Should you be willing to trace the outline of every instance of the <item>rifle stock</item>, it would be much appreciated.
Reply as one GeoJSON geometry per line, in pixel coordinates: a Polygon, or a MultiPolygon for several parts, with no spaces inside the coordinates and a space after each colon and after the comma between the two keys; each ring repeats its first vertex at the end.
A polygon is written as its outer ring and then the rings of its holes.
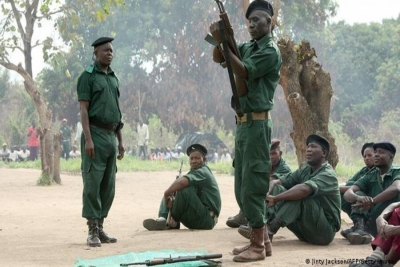
{"type": "MultiPolygon", "coordinates": [[[[226,12],[223,4],[221,0],[215,0],[217,4],[220,11],[220,20],[224,22],[224,26],[226,30],[226,35],[227,43],[232,52],[240,59],[241,59],[240,53],[237,46],[234,36],[234,32],[227,13],[226,12]]],[[[247,94],[248,90],[244,80],[237,77],[235,77],[236,87],[237,92],[238,96],[241,96],[247,94]]]]}

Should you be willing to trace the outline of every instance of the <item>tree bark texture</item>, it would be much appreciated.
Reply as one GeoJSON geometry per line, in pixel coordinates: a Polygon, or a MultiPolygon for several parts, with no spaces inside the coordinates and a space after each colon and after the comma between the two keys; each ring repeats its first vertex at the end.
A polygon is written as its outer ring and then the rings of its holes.
{"type": "Polygon", "coordinates": [[[330,142],[330,152],[328,156],[329,163],[335,168],[338,162],[337,148],[335,144],[335,140],[329,131],[328,127],[330,114],[331,98],[333,94],[330,76],[315,59],[316,57],[315,50],[311,47],[309,42],[303,40],[300,44],[296,44],[288,38],[281,38],[278,43],[282,56],[281,83],[291,115],[293,123],[293,129],[290,135],[294,142],[297,158],[299,165],[306,160],[306,138],[311,134],[318,134],[325,137],[330,142]]]}
{"type": "Polygon", "coordinates": [[[62,134],[60,133],[56,133],[55,135],[54,133],[53,145],[54,155],[54,159],[53,168],[54,166],[53,173],[53,179],[57,184],[61,184],[60,171],[60,165],[61,145],[61,138],[62,134]]]}

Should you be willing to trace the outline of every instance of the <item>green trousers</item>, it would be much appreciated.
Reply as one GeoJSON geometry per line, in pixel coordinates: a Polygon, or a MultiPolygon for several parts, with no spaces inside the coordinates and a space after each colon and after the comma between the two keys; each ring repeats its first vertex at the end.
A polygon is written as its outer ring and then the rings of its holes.
{"type": "MultiPolygon", "coordinates": [[[[381,214],[386,207],[395,202],[396,202],[400,201],[400,197],[396,197],[394,198],[381,203],[378,203],[372,206],[372,208],[367,211],[363,211],[362,209],[352,209],[350,214],[350,218],[354,221],[356,219],[360,217],[364,218],[365,222],[367,222],[367,230],[371,235],[376,236],[378,233],[377,229],[376,222],[377,217],[381,214]]],[[[361,191],[357,191],[356,194],[362,196],[366,196],[366,194],[361,191]]]]}
{"type": "MultiPolygon", "coordinates": [[[[336,233],[335,228],[327,219],[322,208],[317,201],[311,198],[305,198],[305,199],[294,201],[280,201],[273,206],[268,208],[268,219],[279,218],[286,227],[297,236],[299,240],[318,245],[327,245],[332,242],[336,233]]],[[[277,195],[287,190],[282,185],[276,185],[273,190],[272,195],[277,195]]]]}
{"type": "MultiPolygon", "coordinates": [[[[189,186],[177,192],[174,203],[172,209],[171,214],[174,220],[181,222],[184,226],[190,229],[200,229],[209,230],[213,229],[216,223],[215,216],[210,216],[210,210],[203,204],[199,198],[196,193],[196,188],[192,186],[189,186]]],[[[164,198],[163,198],[160,205],[158,217],[168,218],[168,209],[165,202],[164,198]]]]}
{"type": "Polygon", "coordinates": [[[255,228],[259,228],[264,226],[266,222],[265,215],[265,198],[269,188],[269,175],[271,164],[269,155],[271,138],[272,121],[267,119],[263,121],[254,121],[247,117],[247,122],[241,124],[237,124],[235,140],[235,157],[234,161],[235,175],[235,183],[234,187],[236,200],[240,208],[246,217],[251,227],[255,228]]]}
{"type": "Polygon", "coordinates": [[[94,144],[95,158],[91,159],[85,152],[85,139],[81,138],[81,148],[82,162],[81,166],[83,181],[83,202],[82,217],[89,219],[99,219],[107,217],[109,211],[113,203],[115,192],[116,157],[116,137],[115,133],[108,133],[98,128],[92,127],[90,128],[92,139],[94,144]]]}

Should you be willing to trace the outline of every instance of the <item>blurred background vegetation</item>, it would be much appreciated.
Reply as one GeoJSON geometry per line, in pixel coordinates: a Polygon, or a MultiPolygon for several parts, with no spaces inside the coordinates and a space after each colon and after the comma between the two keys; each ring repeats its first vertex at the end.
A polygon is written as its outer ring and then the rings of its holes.
{"type": "MultiPolygon", "coordinates": [[[[65,0],[65,6],[82,5],[74,9],[68,9],[51,20],[58,32],[63,49],[49,41],[43,49],[54,49],[53,53],[45,53],[46,67],[34,71],[38,74],[35,79],[53,114],[54,128],[58,130],[61,119],[67,117],[69,126],[75,131],[79,111],[76,93],[76,80],[87,65],[91,65],[93,48],[89,45],[100,36],[112,36],[115,53],[112,66],[121,81],[121,108],[125,125],[123,132],[125,146],[133,148],[136,144],[136,128],[139,116],[149,125],[150,137],[149,148],[164,147],[173,147],[180,134],[193,132],[216,133],[232,152],[235,126],[234,113],[230,106],[230,91],[228,78],[211,59],[211,47],[203,40],[210,23],[218,19],[218,11],[214,1],[159,0],[149,1],[133,0],[107,7],[107,15],[103,16],[95,11],[103,8],[95,1],[65,0]]],[[[297,42],[306,38],[316,50],[317,59],[331,75],[334,92],[331,109],[330,131],[335,138],[340,159],[336,170],[343,179],[349,177],[363,166],[360,155],[360,147],[366,142],[387,140],[399,146],[400,109],[397,105],[400,93],[400,16],[396,19],[386,19],[379,23],[358,23],[350,25],[342,21],[333,23],[330,19],[336,14],[337,4],[334,0],[317,1],[309,0],[299,2],[287,0],[282,0],[278,26],[275,31],[275,39],[286,35],[297,42]]],[[[0,142],[7,142],[10,146],[27,144],[26,129],[37,116],[33,103],[25,91],[23,83],[5,68],[0,68],[0,142]]],[[[284,156],[295,169],[295,153],[290,135],[292,123],[282,90],[278,86],[275,97],[275,106],[271,113],[274,122],[273,137],[281,139],[284,156]]],[[[118,163],[120,171],[178,169],[178,162],[145,162],[129,157],[118,163]]],[[[246,41],[248,37],[240,1],[225,4],[238,42],[246,41]]],[[[79,172],[79,160],[65,162],[61,160],[61,172],[79,172]]],[[[28,163],[0,163],[0,167],[19,167],[40,168],[40,162],[28,163]]],[[[16,29],[9,28],[9,32],[2,32],[4,38],[0,43],[0,59],[4,54],[4,43],[16,29]]],[[[1,10],[0,27],[7,29],[7,2],[1,10]]],[[[228,163],[212,166],[217,172],[232,173],[228,163]]],[[[42,20],[36,34],[46,33],[46,25],[42,20]]],[[[63,5],[56,1],[45,1],[54,5],[63,5]]]]}

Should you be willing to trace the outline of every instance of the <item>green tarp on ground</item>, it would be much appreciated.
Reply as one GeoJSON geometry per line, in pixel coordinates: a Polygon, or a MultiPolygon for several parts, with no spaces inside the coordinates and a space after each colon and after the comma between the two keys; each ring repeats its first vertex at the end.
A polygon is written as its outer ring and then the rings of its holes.
{"type": "MultiPolygon", "coordinates": [[[[204,251],[183,251],[165,250],[160,251],[151,251],[136,253],[131,252],[126,254],[117,255],[109,256],[101,258],[93,259],[78,259],[74,267],[119,267],[121,263],[125,263],[144,262],[147,260],[158,258],[164,258],[184,256],[194,256],[208,254],[212,254],[204,251]]],[[[169,267],[179,267],[208,266],[207,264],[201,261],[192,261],[188,262],[183,262],[168,264],[164,264],[164,266],[169,267]]],[[[145,265],[131,265],[134,266],[147,266],[145,265]]],[[[214,259],[215,261],[219,261],[221,259],[214,259]]]]}

